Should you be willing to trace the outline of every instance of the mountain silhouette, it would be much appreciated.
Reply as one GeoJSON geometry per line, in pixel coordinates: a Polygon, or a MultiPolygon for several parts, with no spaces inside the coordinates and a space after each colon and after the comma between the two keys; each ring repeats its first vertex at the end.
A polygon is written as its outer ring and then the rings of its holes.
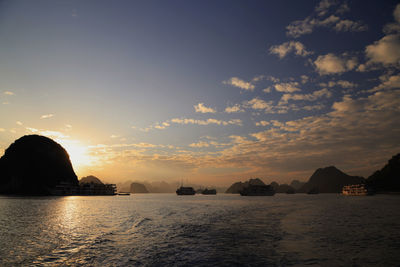
{"type": "Polygon", "coordinates": [[[0,193],[5,194],[32,195],[48,195],[52,189],[54,189],[56,185],[64,182],[73,185],[78,185],[77,177],[74,171],[67,152],[62,146],[51,139],[40,135],[26,135],[15,141],[5,150],[5,154],[0,159],[0,193]]]}
{"type": "Polygon", "coordinates": [[[357,176],[350,176],[341,171],[333,166],[329,166],[331,167],[320,168],[315,171],[313,175],[309,178],[308,182],[301,187],[298,192],[306,193],[313,189],[317,190],[320,193],[340,193],[344,185],[357,184],[365,182],[364,178],[357,176]]]}
{"type": "Polygon", "coordinates": [[[239,192],[243,190],[243,188],[247,187],[250,185],[265,185],[265,183],[261,180],[258,178],[254,178],[256,179],[251,179],[243,183],[244,182],[237,182],[233,184],[227,189],[225,193],[239,194],[239,192]]]}
{"type": "Polygon", "coordinates": [[[382,169],[375,172],[367,179],[367,184],[377,191],[400,191],[400,153],[391,158],[388,162],[382,169]]]}
{"type": "Polygon", "coordinates": [[[89,183],[99,184],[103,184],[103,182],[98,178],[92,175],[88,176],[87,176],[80,179],[79,182],[80,184],[89,183]]]}
{"type": "Polygon", "coordinates": [[[295,190],[299,190],[305,183],[306,182],[302,182],[297,180],[293,180],[290,184],[291,187],[295,190]]]}
{"type": "Polygon", "coordinates": [[[149,193],[149,192],[146,187],[146,186],[140,183],[133,182],[130,187],[130,192],[133,193],[149,193]]]}

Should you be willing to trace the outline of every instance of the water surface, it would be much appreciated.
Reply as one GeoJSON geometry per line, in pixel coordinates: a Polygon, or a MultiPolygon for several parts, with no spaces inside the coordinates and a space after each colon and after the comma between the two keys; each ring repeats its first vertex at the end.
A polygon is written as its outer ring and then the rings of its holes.
{"type": "Polygon", "coordinates": [[[242,197],[238,195],[219,194],[215,196],[177,196],[173,194],[139,194],[128,196],[81,196],[59,197],[0,197],[0,266],[31,265],[89,265],[96,266],[161,265],[233,266],[237,265],[260,266],[320,265],[327,266],[396,266],[400,259],[400,196],[380,195],[369,197],[347,197],[335,194],[306,195],[302,194],[289,195],[279,194],[272,197],[242,197]]]}

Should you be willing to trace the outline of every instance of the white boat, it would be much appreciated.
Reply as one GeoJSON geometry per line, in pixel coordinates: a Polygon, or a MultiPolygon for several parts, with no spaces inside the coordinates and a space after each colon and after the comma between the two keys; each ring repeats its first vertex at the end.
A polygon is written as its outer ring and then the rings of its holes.
{"type": "Polygon", "coordinates": [[[362,196],[371,195],[371,192],[369,191],[368,190],[364,184],[357,184],[353,185],[347,185],[343,187],[342,192],[343,195],[356,196],[362,196]]]}

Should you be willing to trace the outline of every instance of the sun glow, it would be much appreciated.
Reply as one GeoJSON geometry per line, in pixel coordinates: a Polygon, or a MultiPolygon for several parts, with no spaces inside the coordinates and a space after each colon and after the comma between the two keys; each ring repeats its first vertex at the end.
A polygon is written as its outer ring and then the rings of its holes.
{"type": "Polygon", "coordinates": [[[72,164],[74,168],[74,169],[78,171],[82,169],[86,166],[88,166],[92,165],[92,161],[90,156],[89,155],[88,148],[83,145],[78,141],[74,140],[67,140],[63,139],[61,140],[56,140],[59,144],[63,146],[69,155],[72,164]]]}

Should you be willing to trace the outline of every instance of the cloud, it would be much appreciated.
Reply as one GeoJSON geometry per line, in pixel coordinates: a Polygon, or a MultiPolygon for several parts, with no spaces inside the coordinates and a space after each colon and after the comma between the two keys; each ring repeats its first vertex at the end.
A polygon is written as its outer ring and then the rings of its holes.
{"type": "Polygon", "coordinates": [[[273,101],[269,101],[267,102],[257,97],[251,100],[247,101],[245,101],[245,105],[253,109],[258,110],[264,110],[267,112],[272,112],[273,107],[272,102],[273,101]]]}
{"type": "Polygon", "coordinates": [[[336,1],[332,0],[323,0],[315,7],[315,11],[319,14],[317,15],[321,16],[325,15],[328,12],[329,8],[335,5],[336,5],[336,1]]]}
{"type": "MultiPolygon", "coordinates": [[[[315,9],[315,13],[309,16],[302,20],[298,20],[294,21],[287,26],[286,29],[287,30],[286,34],[291,37],[297,38],[303,35],[313,33],[314,28],[321,27],[331,28],[337,32],[345,31],[350,32],[364,31],[368,29],[368,27],[360,21],[355,22],[348,19],[342,19],[338,16],[331,14],[325,18],[321,18],[327,14],[331,7],[337,5],[337,1],[328,1],[324,0],[319,3],[315,9]]],[[[343,4],[337,9],[336,13],[341,14],[349,10],[347,4],[343,4]]]]}
{"type": "Polygon", "coordinates": [[[330,81],[327,83],[320,83],[319,85],[322,87],[332,87],[339,86],[343,88],[353,88],[358,86],[357,84],[349,81],[343,80],[340,80],[336,81],[330,81]]]}
{"type": "Polygon", "coordinates": [[[301,101],[299,100],[308,101],[314,101],[318,99],[324,97],[329,98],[333,95],[332,94],[328,89],[325,88],[314,92],[310,94],[284,94],[281,98],[280,104],[285,103],[286,103],[290,100],[301,101]]]}
{"type": "Polygon", "coordinates": [[[381,39],[366,47],[365,52],[369,60],[366,64],[372,64],[377,63],[375,64],[392,65],[400,65],[400,34],[394,34],[385,36],[381,39]]]}
{"type": "Polygon", "coordinates": [[[153,127],[160,130],[163,130],[170,126],[170,123],[166,122],[164,122],[160,124],[157,124],[153,127]]]}
{"type": "Polygon", "coordinates": [[[16,94],[10,91],[6,91],[5,90],[4,95],[8,95],[11,96],[16,94]]]}
{"type": "Polygon", "coordinates": [[[204,106],[204,103],[199,103],[196,105],[194,105],[195,111],[199,113],[216,113],[216,110],[210,107],[208,107],[204,106]]]}
{"type": "Polygon", "coordinates": [[[287,55],[293,51],[295,55],[304,57],[312,54],[314,52],[308,51],[306,50],[304,45],[301,43],[297,41],[290,41],[284,43],[280,45],[272,46],[270,47],[269,51],[271,54],[275,54],[279,56],[279,58],[283,58],[287,55]]]}
{"type": "Polygon", "coordinates": [[[247,82],[236,77],[233,77],[226,81],[223,81],[223,84],[225,84],[240,88],[241,89],[249,91],[253,91],[255,87],[252,83],[248,82],[247,82]]]}
{"type": "Polygon", "coordinates": [[[322,104],[319,104],[315,105],[311,105],[303,106],[302,109],[309,111],[316,110],[320,110],[324,108],[325,106],[322,104]]]}
{"type": "Polygon", "coordinates": [[[209,143],[203,141],[199,141],[201,142],[189,144],[190,147],[202,148],[203,147],[208,147],[210,146],[209,143]]]}
{"type": "Polygon", "coordinates": [[[258,126],[265,126],[270,125],[270,122],[266,121],[258,121],[260,122],[256,122],[255,125],[258,126]]]}
{"type": "Polygon", "coordinates": [[[276,91],[281,92],[293,93],[292,92],[300,91],[299,87],[298,89],[299,83],[297,82],[288,82],[290,83],[285,83],[275,84],[274,86],[276,90],[276,91]]]}
{"type": "Polygon", "coordinates": [[[271,87],[270,86],[263,89],[264,94],[265,93],[270,93],[271,91],[271,87]]]}
{"type": "Polygon", "coordinates": [[[47,114],[43,115],[39,118],[42,119],[47,119],[55,116],[53,115],[55,114],[47,114]]]}
{"type": "Polygon", "coordinates": [[[24,124],[22,122],[18,121],[16,121],[16,124],[22,126],[24,124]]]}
{"type": "Polygon", "coordinates": [[[309,81],[309,77],[306,75],[302,75],[300,76],[301,80],[301,83],[304,84],[308,82],[309,81]]]}
{"type": "Polygon", "coordinates": [[[352,70],[356,67],[357,63],[357,59],[355,57],[346,59],[347,58],[341,58],[331,53],[329,53],[325,55],[321,55],[314,61],[314,65],[316,69],[316,70],[320,75],[339,74],[343,73],[344,72],[352,70]]]}
{"type": "Polygon", "coordinates": [[[4,128],[0,128],[0,132],[5,132],[5,129],[4,128]]]}
{"type": "Polygon", "coordinates": [[[371,92],[375,92],[380,90],[399,89],[400,87],[400,74],[396,75],[386,76],[381,77],[381,84],[368,91],[371,92]]]}
{"type": "Polygon", "coordinates": [[[345,19],[338,22],[334,27],[335,30],[339,32],[341,31],[344,32],[355,32],[366,31],[368,28],[368,26],[359,21],[357,22],[345,19]]]}
{"type": "Polygon", "coordinates": [[[234,119],[227,121],[220,120],[209,118],[211,119],[203,120],[192,119],[182,118],[174,118],[170,120],[172,123],[181,124],[186,124],[205,125],[215,124],[218,125],[225,125],[223,126],[230,125],[237,125],[241,126],[242,125],[242,121],[239,119],[234,119]]]}
{"type": "Polygon", "coordinates": [[[235,104],[235,105],[228,107],[225,108],[225,112],[228,113],[233,113],[244,112],[244,111],[239,104],[235,104]]]}

